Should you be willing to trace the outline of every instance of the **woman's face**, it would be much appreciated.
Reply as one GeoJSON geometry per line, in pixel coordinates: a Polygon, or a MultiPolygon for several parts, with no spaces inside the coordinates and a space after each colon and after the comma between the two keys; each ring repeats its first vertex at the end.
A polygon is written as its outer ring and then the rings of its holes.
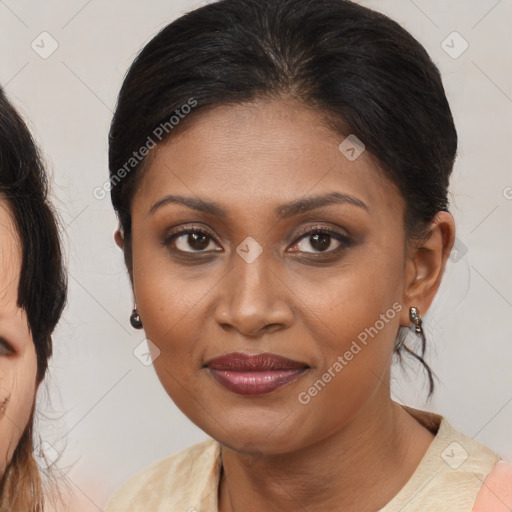
{"type": "Polygon", "coordinates": [[[0,367],[0,477],[2,476],[17,446],[21,436],[27,425],[31,414],[35,398],[36,388],[37,361],[34,343],[28,327],[26,312],[17,305],[19,279],[22,259],[21,246],[8,204],[5,199],[0,199],[0,367]]]}
{"type": "Polygon", "coordinates": [[[406,246],[403,221],[405,204],[398,190],[385,178],[367,151],[357,157],[357,148],[339,147],[344,138],[324,127],[318,114],[289,100],[221,107],[202,114],[185,130],[157,149],[132,203],[133,287],[147,338],[153,343],[154,367],[164,387],[181,410],[205,432],[235,450],[253,446],[263,453],[282,453],[310,445],[341,429],[366,405],[376,405],[389,395],[389,372],[393,348],[400,324],[406,325],[409,304],[404,304],[406,246]],[[272,355],[250,360],[231,353],[272,355]],[[170,195],[187,199],[189,206],[171,200],[170,195]],[[192,228],[203,233],[187,234],[192,228]]]}

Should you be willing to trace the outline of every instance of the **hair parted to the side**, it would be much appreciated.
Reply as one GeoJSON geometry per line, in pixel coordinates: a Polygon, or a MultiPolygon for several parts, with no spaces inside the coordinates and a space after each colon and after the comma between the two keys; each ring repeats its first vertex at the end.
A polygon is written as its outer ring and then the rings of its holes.
{"type": "MultiPolygon", "coordinates": [[[[180,131],[207,109],[266,98],[292,97],[318,111],[329,125],[343,136],[355,134],[377,160],[386,176],[396,185],[406,201],[405,224],[407,240],[425,237],[428,226],[439,211],[448,211],[448,187],[457,147],[457,135],[439,71],[421,44],[396,22],[379,13],[347,0],[220,0],[186,14],[161,30],[142,50],[128,71],[121,89],[109,136],[109,167],[112,186],[111,199],[124,235],[125,262],[131,271],[131,205],[134,194],[147,166],[144,159],[120,181],[114,184],[113,178],[156,127],[193,97],[198,105],[167,137],[180,131]]],[[[424,349],[417,357],[423,365],[429,378],[429,397],[433,391],[432,373],[424,358],[424,349]]],[[[395,353],[408,349],[403,343],[397,341],[395,353]]]]}
{"type": "MultiPolygon", "coordinates": [[[[66,303],[67,280],[63,265],[58,225],[55,213],[48,199],[48,185],[43,163],[36,145],[26,125],[0,88],[0,196],[7,201],[21,244],[22,260],[18,291],[18,306],[26,310],[29,327],[33,338],[37,359],[37,382],[43,380],[52,351],[52,334],[66,303]]],[[[33,448],[33,430],[34,410],[33,406],[32,415],[9,464],[0,482],[0,512],[42,512],[44,501],[41,479],[38,467],[32,456],[33,448]]]]}

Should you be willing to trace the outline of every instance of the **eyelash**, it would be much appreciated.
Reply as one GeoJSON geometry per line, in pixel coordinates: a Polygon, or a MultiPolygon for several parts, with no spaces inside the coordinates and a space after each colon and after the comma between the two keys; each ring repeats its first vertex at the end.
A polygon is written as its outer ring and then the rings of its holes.
{"type": "MultiPolygon", "coordinates": [[[[292,246],[295,245],[308,235],[319,234],[328,235],[340,242],[340,246],[332,250],[306,253],[309,257],[318,258],[327,255],[331,256],[339,253],[352,245],[352,240],[346,235],[321,226],[315,226],[306,228],[297,234],[292,246]]],[[[170,234],[163,240],[162,245],[168,248],[175,239],[182,236],[195,233],[205,235],[211,240],[215,241],[215,237],[206,230],[195,226],[185,226],[170,234]]],[[[185,255],[196,254],[210,255],[212,251],[181,251],[178,249],[177,251],[185,255]]],[[[295,252],[302,252],[300,251],[292,251],[295,252]]]]}

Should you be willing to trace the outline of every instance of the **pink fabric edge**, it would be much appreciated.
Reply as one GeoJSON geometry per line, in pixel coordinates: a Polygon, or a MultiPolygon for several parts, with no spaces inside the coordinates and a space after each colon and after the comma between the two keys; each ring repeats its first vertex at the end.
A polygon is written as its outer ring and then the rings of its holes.
{"type": "Polygon", "coordinates": [[[499,460],[485,479],[476,499],[472,512],[512,512],[512,465],[502,460],[499,460]]]}

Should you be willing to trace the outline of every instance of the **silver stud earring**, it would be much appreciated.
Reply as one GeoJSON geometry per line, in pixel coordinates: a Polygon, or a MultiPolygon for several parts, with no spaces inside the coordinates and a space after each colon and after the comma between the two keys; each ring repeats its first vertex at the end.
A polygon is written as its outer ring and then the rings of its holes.
{"type": "Polygon", "coordinates": [[[421,316],[419,312],[418,308],[414,307],[410,307],[409,312],[409,317],[415,328],[416,333],[423,335],[422,320],[421,316]]]}

